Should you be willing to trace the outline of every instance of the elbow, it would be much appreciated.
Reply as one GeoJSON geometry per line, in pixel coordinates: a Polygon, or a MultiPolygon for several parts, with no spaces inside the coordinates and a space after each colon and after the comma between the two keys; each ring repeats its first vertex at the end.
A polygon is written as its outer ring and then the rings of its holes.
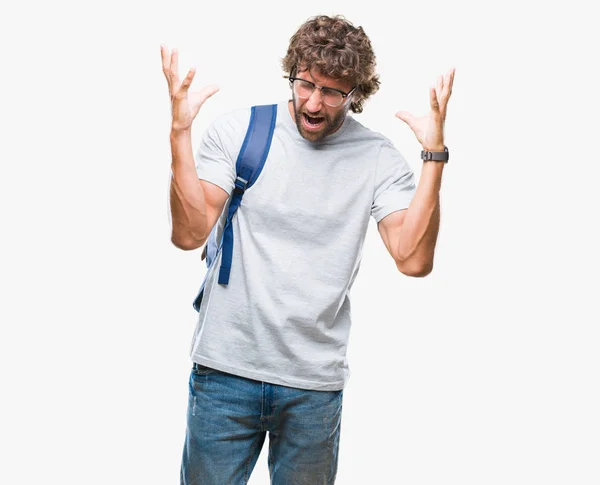
{"type": "Polygon", "coordinates": [[[185,251],[189,251],[197,249],[201,247],[205,243],[201,239],[200,241],[190,238],[183,238],[172,235],[171,239],[171,243],[177,248],[185,251]]]}
{"type": "Polygon", "coordinates": [[[410,277],[421,278],[425,277],[431,273],[433,269],[433,262],[429,262],[409,263],[405,262],[399,263],[397,262],[396,264],[399,271],[403,274],[410,277]]]}
{"type": "Polygon", "coordinates": [[[398,254],[394,257],[397,268],[400,272],[409,277],[422,278],[430,274],[433,270],[434,256],[434,251],[426,251],[420,250],[418,251],[413,251],[407,254],[398,254]]]}

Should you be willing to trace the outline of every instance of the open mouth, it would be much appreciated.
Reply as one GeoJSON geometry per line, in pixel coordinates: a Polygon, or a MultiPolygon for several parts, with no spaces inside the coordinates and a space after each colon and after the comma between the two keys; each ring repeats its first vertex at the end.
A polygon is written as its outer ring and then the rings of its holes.
{"type": "Polygon", "coordinates": [[[321,127],[325,121],[325,118],[321,117],[313,117],[309,116],[305,113],[303,113],[303,118],[305,126],[306,126],[310,129],[317,129],[321,127]]]}

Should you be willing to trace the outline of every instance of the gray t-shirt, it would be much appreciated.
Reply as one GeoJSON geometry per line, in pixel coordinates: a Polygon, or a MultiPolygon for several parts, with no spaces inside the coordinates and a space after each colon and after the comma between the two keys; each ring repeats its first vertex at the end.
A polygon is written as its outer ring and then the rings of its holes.
{"type": "MultiPolygon", "coordinates": [[[[309,142],[300,135],[284,101],[279,103],[275,130],[268,157],[257,181],[246,192],[233,220],[234,246],[230,278],[227,286],[217,284],[221,252],[209,270],[191,349],[191,357],[194,362],[243,377],[276,384],[312,390],[343,390],[349,376],[346,352],[351,324],[350,291],[360,266],[363,244],[370,216],[378,222],[392,212],[408,208],[415,191],[415,177],[406,160],[387,138],[366,128],[351,116],[347,116],[341,128],[320,142],[309,142]]],[[[231,195],[234,187],[235,165],[249,122],[249,108],[221,115],[206,129],[195,156],[198,177],[221,187],[231,195]]],[[[227,213],[227,205],[216,226],[219,241],[227,213]]]]}

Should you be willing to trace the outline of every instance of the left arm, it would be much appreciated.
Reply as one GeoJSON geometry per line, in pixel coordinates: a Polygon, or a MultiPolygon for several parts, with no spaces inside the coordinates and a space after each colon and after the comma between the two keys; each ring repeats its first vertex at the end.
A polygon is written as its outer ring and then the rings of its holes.
{"type": "Polygon", "coordinates": [[[399,271],[408,276],[421,277],[425,276],[432,271],[434,254],[439,229],[440,217],[439,191],[441,186],[442,172],[445,164],[437,162],[424,162],[418,187],[408,209],[394,212],[383,218],[378,224],[378,230],[386,247],[393,258],[399,271]]]}
{"type": "MultiPolygon", "coordinates": [[[[377,226],[384,243],[394,260],[398,269],[407,276],[425,276],[432,271],[434,254],[439,229],[440,217],[439,193],[441,186],[442,174],[445,162],[425,161],[423,165],[418,186],[408,209],[394,212],[383,218],[377,226]]],[[[451,95],[455,69],[451,69],[445,76],[439,76],[437,86],[430,88],[430,103],[431,109],[429,114],[418,118],[406,112],[399,112],[395,115],[410,126],[425,151],[444,151],[443,131],[448,101],[451,95]]]]}

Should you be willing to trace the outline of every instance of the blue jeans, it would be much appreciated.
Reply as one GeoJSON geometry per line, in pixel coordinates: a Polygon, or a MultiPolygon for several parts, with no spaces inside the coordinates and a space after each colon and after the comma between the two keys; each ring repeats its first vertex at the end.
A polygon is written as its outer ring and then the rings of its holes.
{"type": "Polygon", "coordinates": [[[186,436],[181,469],[181,485],[238,485],[247,483],[261,451],[267,432],[269,436],[268,464],[272,485],[334,485],[337,467],[343,391],[316,391],[292,388],[248,379],[194,363],[190,376],[186,436]]]}

